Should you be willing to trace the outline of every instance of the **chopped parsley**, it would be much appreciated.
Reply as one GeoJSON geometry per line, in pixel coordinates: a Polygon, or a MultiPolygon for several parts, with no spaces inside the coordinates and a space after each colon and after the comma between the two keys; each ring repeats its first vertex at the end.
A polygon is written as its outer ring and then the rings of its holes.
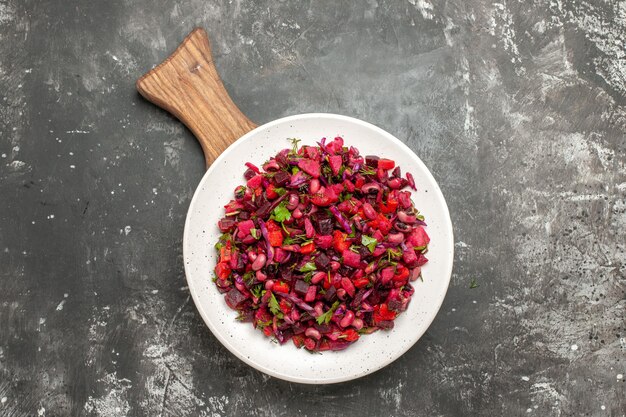
{"type": "Polygon", "coordinates": [[[283,314],[281,309],[280,308],[278,301],[273,293],[272,293],[268,304],[271,312],[274,315],[279,318],[283,318],[283,314]]]}
{"type": "Polygon", "coordinates": [[[373,253],[378,243],[377,239],[366,235],[362,235],[361,240],[361,244],[367,247],[371,253],[373,253]]]}
{"type": "Polygon", "coordinates": [[[272,213],[271,218],[281,223],[291,218],[291,213],[286,207],[286,203],[282,202],[276,207],[275,207],[272,213]]]}
{"type": "Polygon", "coordinates": [[[298,270],[301,272],[309,272],[317,270],[316,266],[315,266],[314,262],[310,261],[305,264],[298,270]]]}
{"type": "Polygon", "coordinates": [[[324,324],[328,324],[332,318],[333,314],[340,304],[339,300],[335,302],[330,309],[321,315],[316,318],[316,320],[319,325],[324,324]]]}

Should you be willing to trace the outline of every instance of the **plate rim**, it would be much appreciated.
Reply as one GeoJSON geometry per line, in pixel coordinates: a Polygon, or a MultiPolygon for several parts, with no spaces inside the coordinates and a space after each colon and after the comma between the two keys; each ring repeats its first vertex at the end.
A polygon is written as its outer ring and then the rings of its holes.
{"type": "Polygon", "coordinates": [[[333,113],[304,113],[280,118],[261,125],[245,134],[230,145],[220,154],[206,171],[197,185],[187,211],[183,235],[183,261],[186,281],[195,306],[207,327],[223,346],[227,348],[231,353],[248,365],[266,374],[285,381],[307,384],[332,384],[354,380],[373,373],[385,367],[405,354],[417,343],[432,324],[440,310],[449,288],[454,262],[454,231],[447,203],[438,183],[428,168],[417,154],[403,142],[390,133],[375,125],[357,118],[333,113]],[[446,266],[446,270],[441,279],[445,279],[445,290],[438,301],[438,305],[424,321],[428,323],[424,326],[422,331],[415,333],[406,349],[394,356],[389,357],[367,370],[343,376],[324,379],[300,377],[285,374],[262,365],[242,354],[219,332],[213,327],[207,313],[202,307],[198,293],[191,282],[187,258],[190,251],[190,218],[204,184],[213,171],[228,154],[233,151],[235,146],[253,136],[259,132],[279,124],[296,120],[321,118],[319,117],[334,119],[344,122],[358,124],[373,130],[415,157],[417,162],[435,186],[435,195],[440,201],[444,210],[445,224],[441,225],[449,232],[450,237],[447,248],[450,254],[450,261],[446,266]]]}

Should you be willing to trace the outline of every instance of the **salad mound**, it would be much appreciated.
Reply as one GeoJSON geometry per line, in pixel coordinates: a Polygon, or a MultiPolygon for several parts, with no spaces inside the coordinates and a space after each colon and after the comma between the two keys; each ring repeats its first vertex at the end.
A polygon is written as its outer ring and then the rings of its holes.
{"type": "Polygon", "coordinates": [[[420,277],[429,241],[423,217],[414,206],[407,186],[415,190],[415,182],[410,172],[404,177],[394,161],[376,156],[361,156],[355,147],[346,147],[341,136],[327,143],[325,137],[315,146],[298,146],[300,140],[292,139],[293,147],[282,150],[259,168],[248,161],[244,175],[247,182],[234,190],[234,199],[225,205],[225,216],[217,223],[222,234],[216,246],[219,255],[214,281],[229,307],[239,312],[238,320],[251,323],[265,334],[282,344],[290,340],[298,347],[312,351],[343,350],[363,335],[393,327],[395,318],[407,308],[414,290],[411,283],[420,277]]]}

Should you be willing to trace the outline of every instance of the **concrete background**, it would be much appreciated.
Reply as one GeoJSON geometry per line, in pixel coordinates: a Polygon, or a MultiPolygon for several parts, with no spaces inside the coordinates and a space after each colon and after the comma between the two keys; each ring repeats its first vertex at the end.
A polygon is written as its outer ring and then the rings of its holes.
{"type": "Polygon", "coordinates": [[[613,1],[534,1],[432,0],[337,2],[162,0],[56,1],[0,0],[0,416],[130,415],[277,416],[579,416],[624,416],[626,407],[626,239],[626,4],[613,1]],[[405,141],[431,169],[446,195],[455,227],[456,260],[450,289],[439,315],[424,337],[403,357],[381,371],[359,380],[334,386],[303,386],[272,379],[243,364],[222,347],[205,327],[190,299],[183,272],[181,240],[186,209],[204,169],[200,147],[180,123],[140,98],[133,88],[136,78],[166,57],[194,26],[206,27],[212,40],[218,69],[235,102],[258,124],[301,112],[336,112],[371,121],[405,141]]]}

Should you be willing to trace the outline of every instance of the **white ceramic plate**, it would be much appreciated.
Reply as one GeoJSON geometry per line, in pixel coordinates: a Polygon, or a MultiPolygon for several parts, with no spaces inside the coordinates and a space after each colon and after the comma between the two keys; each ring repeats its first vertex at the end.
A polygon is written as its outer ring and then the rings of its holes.
{"type": "Polygon", "coordinates": [[[329,114],[303,114],[280,119],[261,126],[245,135],[229,147],[210,167],[202,179],[192,199],[186,221],[184,235],[184,255],[186,276],[191,294],[202,317],[212,332],[223,345],[244,362],[265,373],[289,381],[312,384],[335,383],[354,379],[371,373],[387,365],[402,355],[421,337],[433,320],[442,303],[448,287],[453,264],[453,233],[447,205],[435,180],[421,160],[401,141],[379,128],[354,118],[329,114]],[[302,138],[302,144],[313,145],[323,137],[331,138],[342,135],[347,146],[353,145],[359,149],[362,155],[379,155],[395,160],[403,172],[412,172],[419,190],[413,193],[414,204],[425,216],[431,241],[428,254],[429,261],[423,268],[423,281],[415,281],[415,293],[408,309],[395,320],[395,327],[389,331],[380,331],[362,337],[344,351],[310,354],[304,349],[297,349],[290,341],[283,346],[273,343],[249,323],[236,322],[237,313],[228,307],[212,281],[213,271],[217,258],[214,246],[220,235],[216,224],[223,215],[223,206],[232,199],[234,188],[243,182],[244,162],[251,162],[259,165],[282,149],[290,146],[287,138],[302,138]]]}

